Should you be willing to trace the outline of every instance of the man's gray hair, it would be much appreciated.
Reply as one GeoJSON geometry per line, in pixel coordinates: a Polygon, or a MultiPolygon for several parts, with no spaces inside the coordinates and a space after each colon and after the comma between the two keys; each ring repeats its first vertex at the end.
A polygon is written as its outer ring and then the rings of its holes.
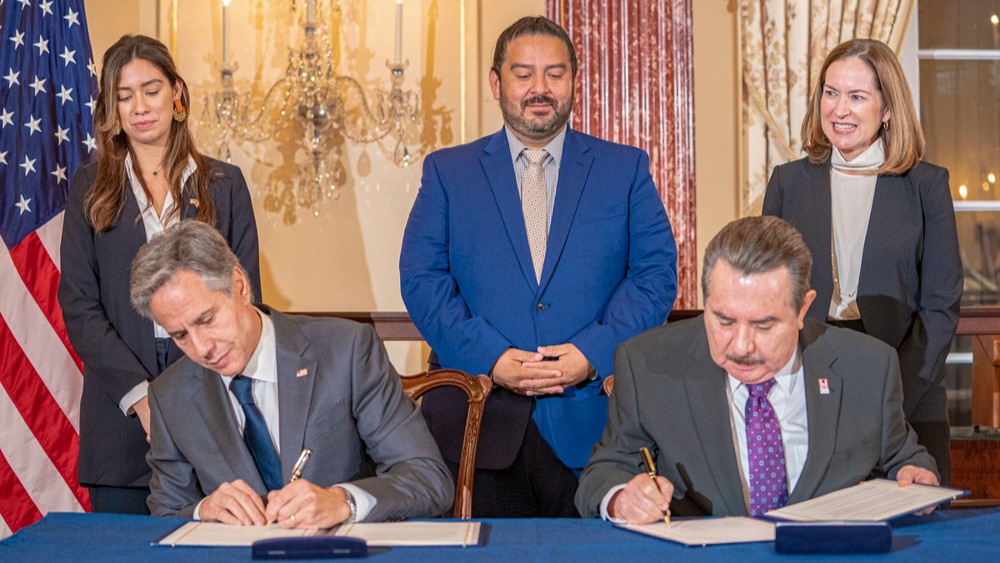
{"type": "Polygon", "coordinates": [[[702,274],[702,287],[704,298],[708,299],[711,274],[717,262],[721,259],[726,261],[732,269],[745,276],[767,273],[782,267],[788,268],[791,291],[791,304],[799,311],[810,288],[812,256],[800,233],[784,220],[770,216],[741,218],[729,223],[710,241],[705,251],[702,274]]]}
{"type": "Polygon", "coordinates": [[[153,295],[181,271],[190,271],[199,275],[208,288],[213,291],[220,291],[231,297],[234,267],[244,271],[225,240],[215,228],[197,220],[184,220],[155,237],[140,248],[131,265],[130,293],[132,305],[139,314],[149,319],[153,319],[150,305],[153,295]]]}

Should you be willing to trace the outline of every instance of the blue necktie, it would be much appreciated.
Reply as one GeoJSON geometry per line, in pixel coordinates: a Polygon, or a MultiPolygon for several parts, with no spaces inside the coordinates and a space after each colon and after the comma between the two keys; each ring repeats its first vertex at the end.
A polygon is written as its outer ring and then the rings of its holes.
{"type": "Polygon", "coordinates": [[[276,490],[282,488],[280,460],[273,444],[261,411],[256,405],[252,393],[252,379],[237,375],[230,383],[230,389],[236,397],[243,409],[245,415],[244,434],[244,440],[254,460],[260,474],[268,490],[276,490]]]}
{"type": "Polygon", "coordinates": [[[784,451],[780,425],[767,395],[776,382],[773,378],[762,383],[748,385],[750,395],[745,406],[746,435],[748,451],[750,499],[751,515],[756,516],[773,509],[782,507],[787,503],[788,491],[784,451]]]}

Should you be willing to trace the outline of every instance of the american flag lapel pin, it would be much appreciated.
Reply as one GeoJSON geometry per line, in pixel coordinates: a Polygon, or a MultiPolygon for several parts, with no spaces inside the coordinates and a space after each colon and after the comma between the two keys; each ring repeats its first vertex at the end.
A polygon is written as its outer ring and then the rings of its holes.
{"type": "Polygon", "coordinates": [[[818,381],[819,393],[822,395],[829,395],[830,391],[829,382],[827,378],[820,378],[818,381]]]}
{"type": "Polygon", "coordinates": [[[308,369],[306,368],[301,368],[303,369],[299,369],[296,373],[296,377],[299,378],[304,377],[308,375],[308,369]]]}

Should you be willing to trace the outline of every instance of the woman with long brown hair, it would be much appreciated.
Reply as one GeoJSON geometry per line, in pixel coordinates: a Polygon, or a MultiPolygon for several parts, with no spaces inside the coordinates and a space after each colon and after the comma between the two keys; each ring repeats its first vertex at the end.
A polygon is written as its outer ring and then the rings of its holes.
{"type": "Polygon", "coordinates": [[[944,376],[945,360],[957,327],[963,280],[948,170],[924,161],[924,138],[906,79],[896,55],[881,41],[855,38],[834,48],[825,60],[802,125],[803,148],[808,157],[775,167],[764,198],[763,213],[783,218],[798,228],[814,256],[811,282],[817,294],[808,315],[839,326],[868,333],[896,349],[902,381],[904,415],[937,463],[943,485],[950,479],[950,432],[944,376]]]}
{"type": "Polygon", "coordinates": [[[79,482],[88,487],[94,512],[149,513],[145,503],[150,475],[144,456],[148,450],[149,409],[146,397],[147,383],[182,355],[162,328],[136,314],[129,301],[129,266],[140,245],[183,219],[194,219],[215,226],[228,242],[251,279],[255,300],[260,301],[258,242],[255,219],[246,181],[238,168],[206,157],[197,151],[187,122],[190,95],[166,47],[154,38],[126,34],[104,54],[98,97],[94,106],[94,126],[98,140],[97,161],[82,167],[73,179],[67,205],[61,249],[62,265],[59,298],[69,337],[84,364],[84,385],[80,411],[79,482]]]}

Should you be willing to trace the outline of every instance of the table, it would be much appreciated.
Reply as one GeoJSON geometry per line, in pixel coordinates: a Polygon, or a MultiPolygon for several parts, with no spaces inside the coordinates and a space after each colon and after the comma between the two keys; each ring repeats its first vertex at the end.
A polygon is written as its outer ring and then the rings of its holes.
{"type": "MultiPolygon", "coordinates": [[[[790,561],[804,558],[776,554],[771,543],[689,548],[622,530],[600,520],[543,519],[500,520],[484,520],[491,527],[488,546],[463,548],[394,548],[380,551],[368,558],[375,563],[489,561],[508,563],[518,562],[649,561],[683,557],[686,563],[694,561],[752,561],[780,559],[790,561]]],[[[0,561],[69,561],[76,563],[91,561],[245,561],[250,559],[250,548],[183,548],[153,547],[148,544],[181,524],[183,520],[127,515],[51,513],[37,523],[0,542],[0,561]]],[[[894,522],[893,552],[886,555],[849,557],[852,563],[866,560],[933,561],[937,563],[955,560],[958,555],[967,561],[989,561],[1000,555],[1000,509],[939,511],[927,517],[904,517],[894,522]]]]}

